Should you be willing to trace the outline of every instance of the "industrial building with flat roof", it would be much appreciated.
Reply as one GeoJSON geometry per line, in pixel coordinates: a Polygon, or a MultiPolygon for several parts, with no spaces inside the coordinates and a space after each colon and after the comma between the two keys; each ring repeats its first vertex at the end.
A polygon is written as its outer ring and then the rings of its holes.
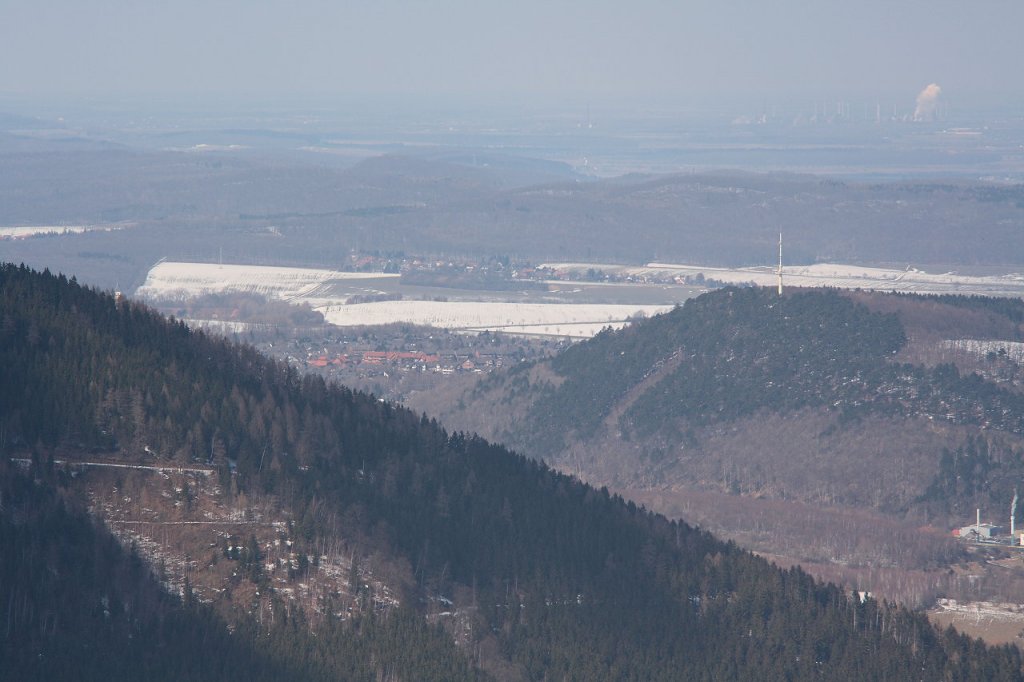
{"type": "Polygon", "coordinates": [[[959,536],[965,538],[970,539],[974,538],[981,539],[990,539],[1002,534],[1004,530],[1001,526],[985,523],[979,523],[963,527],[959,529],[959,536]]]}

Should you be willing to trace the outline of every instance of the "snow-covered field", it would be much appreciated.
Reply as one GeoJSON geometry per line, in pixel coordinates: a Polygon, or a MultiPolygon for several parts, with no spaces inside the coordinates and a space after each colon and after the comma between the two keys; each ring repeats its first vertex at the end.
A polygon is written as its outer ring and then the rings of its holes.
{"type": "MultiPolygon", "coordinates": [[[[995,276],[970,276],[951,272],[939,274],[929,273],[912,268],[901,270],[838,264],[815,264],[806,266],[784,266],[783,271],[784,285],[798,287],[828,287],[924,293],[970,293],[1009,296],[1024,296],[1024,272],[995,276]]],[[[541,266],[564,272],[584,273],[590,269],[598,269],[610,274],[639,278],[694,277],[700,274],[707,278],[730,284],[753,284],[763,286],[777,285],[777,275],[773,267],[728,268],[661,263],[654,262],[643,266],[628,266],[587,263],[549,263],[541,266]]]]}
{"type": "MultiPolygon", "coordinates": [[[[623,326],[629,318],[638,314],[652,315],[672,309],[666,305],[557,303],[528,303],[481,301],[425,301],[411,300],[385,301],[347,305],[346,287],[337,285],[344,280],[367,280],[399,277],[377,273],[356,273],[317,269],[200,263],[160,262],[151,269],[144,284],[136,291],[136,296],[150,301],[177,301],[208,294],[232,292],[256,293],[269,298],[307,304],[324,314],[326,321],[337,326],[379,325],[400,322],[473,332],[488,330],[521,334],[587,338],[608,326],[615,328],[623,326]]],[[[216,322],[209,323],[193,320],[189,323],[223,331],[239,331],[216,322]]]]}
{"type": "Polygon", "coordinates": [[[984,618],[1021,621],[1024,625],[1024,604],[979,601],[973,602],[958,602],[952,599],[939,598],[935,610],[962,614],[979,619],[984,618]]]}
{"type": "MultiPolygon", "coordinates": [[[[322,269],[201,263],[161,262],[154,266],[135,295],[148,300],[182,300],[208,294],[234,292],[261,294],[267,298],[307,304],[324,314],[329,323],[340,326],[360,326],[403,322],[471,332],[496,329],[509,333],[586,338],[594,335],[607,325],[617,329],[638,313],[650,316],[669,310],[672,306],[629,303],[630,295],[605,303],[580,303],[566,302],[532,303],[494,300],[494,291],[476,294],[483,300],[433,301],[407,300],[373,302],[345,305],[352,295],[382,293],[378,287],[399,293],[397,274],[344,272],[322,269]],[[391,278],[386,287],[381,280],[391,278]]],[[[784,267],[784,282],[786,286],[856,288],[928,293],[970,293],[1024,297],[1024,275],[977,277],[949,273],[938,275],[911,269],[905,271],[831,264],[784,267]]],[[[593,268],[617,275],[659,280],[703,274],[705,278],[733,284],[775,285],[778,277],[771,268],[721,268],[652,263],[645,266],[622,266],[587,263],[558,263],[545,265],[559,271],[586,271],[593,268]]],[[[629,291],[631,285],[622,282],[616,286],[629,291]]],[[[462,292],[463,299],[474,295],[462,292]]]]}
{"type": "Polygon", "coordinates": [[[14,226],[0,227],[0,239],[21,239],[44,235],[61,235],[78,234],[93,231],[111,231],[127,228],[128,224],[106,225],[62,225],[40,226],[14,226]]]}
{"type": "Polygon", "coordinates": [[[375,325],[392,323],[398,321],[464,331],[499,330],[512,333],[565,336],[583,338],[595,335],[605,326],[622,327],[628,318],[639,313],[650,316],[670,310],[672,306],[596,304],[470,302],[406,301],[402,300],[350,305],[336,305],[319,308],[328,322],[341,326],[375,325]]]}
{"type": "MultiPolygon", "coordinates": [[[[960,602],[950,599],[939,599],[936,606],[928,611],[928,615],[939,627],[944,628],[953,625],[961,632],[972,637],[982,637],[989,645],[1020,642],[1024,632],[1024,605],[1016,603],[982,602],[960,602]]],[[[1020,562],[1019,556],[1014,561],[1020,562]]]]}
{"type": "Polygon", "coordinates": [[[272,325],[261,325],[250,323],[227,320],[203,319],[181,318],[181,321],[193,329],[201,329],[224,335],[237,334],[242,334],[251,331],[264,328],[272,329],[272,325]]]}
{"type": "Polygon", "coordinates": [[[329,282],[340,280],[394,278],[399,276],[373,273],[343,272],[323,269],[202,263],[168,262],[164,261],[157,264],[150,270],[144,283],[136,292],[136,296],[149,300],[181,300],[214,293],[257,293],[267,298],[299,302],[308,302],[312,305],[329,303],[331,299],[321,300],[317,295],[329,282]]]}

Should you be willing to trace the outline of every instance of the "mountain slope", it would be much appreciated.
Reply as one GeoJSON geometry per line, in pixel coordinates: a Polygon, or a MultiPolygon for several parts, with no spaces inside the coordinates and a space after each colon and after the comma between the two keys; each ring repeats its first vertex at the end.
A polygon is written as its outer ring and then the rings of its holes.
{"type": "Polygon", "coordinates": [[[1019,304],[956,297],[928,298],[813,290],[794,292],[780,298],[767,289],[729,289],[692,300],[674,311],[617,332],[608,331],[537,366],[521,366],[478,385],[460,401],[470,409],[439,413],[456,423],[500,439],[528,453],[610,485],[690,483],[712,488],[811,501],[826,488],[831,501],[892,511],[918,509],[929,514],[958,513],[978,502],[1012,495],[1012,479],[1022,473],[1018,454],[1024,451],[1024,397],[1019,364],[1003,352],[976,356],[958,349],[964,338],[1004,338],[1003,342],[975,342],[1012,347],[1021,336],[1019,304]],[[939,472],[942,448],[984,450],[991,476],[978,488],[942,500],[929,498],[926,490],[939,472]],[[492,419],[487,404],[502,405],[503,413],[492,419]],[[894,460],[902,462],[907,471],[892,471],[894,460]],[[845,461],[857,457],[857,474],[845,461]]]}
{"type": "Polygon", "coordinates": [[[65,504],[68,482],[50,462],[32,462],[27,475],[5,459],[0,464],[0,601],[4,606],[4,626],[0,634],[0,667],[6,680],[280,680],[378,680],[384,675],[421,679],[476,679],[445,633],[430,628],[413,613],[401,612],[386,621],[372,618],[346,630],[323,628],[315,638],[299,624],[280,623],[262,632],[250,622],[237,622],[230,626],[212,609],[199,603],[186,580],[183,600],[167,592],[133,548],[128,552],[103,528],[65,504]]]}
{"type": "MultiPolygon", "coordinates": [[[[304,662],[306,650],[276,628],[285,620],[300,632],[358,634],[382,622],[393,630],[373,657],[378,675],[400,678],[450,679],[471,660],[502,679],[850,679],[936,678],[1021,679],[1021,657],[1015,648],[990,649],[950,632],[940,632],[911,612],[818,584],[798,570],[784,571],[684,524],[669,521],[475,437],[448,433],[423,416],[296,374],[248,349],[195,334],[140,307],[79,287],[75,282],[10,266],[0,267],[0,432],[4,449],[28,460],[53,458],[70,496],[102,475],[72,460],[103,459],[92,466],[131,465],[169,477],[210,470],[204,491],[167,491],[166,503],[151,482],[138,489],[160,524],[208,495],[250,519],[255,499],[282,519],[280,527],[298,556],[321,556],[315,548],[343,542],[374,559],[379,588],[397,596],[391,601],[375,600],[352,558],[352,593],[338,590],[318,604],[288,601],[296,586],[266,566],[262,539],[238,548],[233,537],[219,560],[190,562],[189,580],[198,585],[227,563],[235,573],[209,602],[227,618],[263,633],[271,652],[292,650],[304,662]],[[447,623],[463,654],[450,653],[430,636],[400,639],[403,623],[422,630],[424,619],[447,623]],[[273,626],[258,616],[278,613],[273,626]],[[261,606],[256,612],[240,607],[243,601],[261,606]]],[[[296,575],[315,576],[322,567],[297,563],[296,575]]]]}
{"type": "Polygon", "coordinates": [[[547,361],[522,364],[491,376],[458,396],[415,395],[411,405],[462,429],[473,430],[597,485],[604,485],[658,512],[695,523],[786,564],[801,565],[815,574],[918,607],[931,607],[937,598],[1017,602],[1024,578],[1015,561],[1002,562],[953,538],[948,531],[972,522],[978,508],[986,521],[1004,521],[1024,475],[1024,305],[1020,301],[977,297],[897,295],[856,291],[790,290],[781,299],[770,289],[731,289],[704,295],[669,313],[584,342],[547,361]]]}
{"type": "Polygon", "coordinates": [[[6,461],[0,464],[0,596],[5,607],[3,636],[0,640],[0,662],[6,679],[239,679],[274,679],[291,671],[256,650],[243,639],[231,637],[222,623],[208,613],[185,609],[157,585],[136,556],[127,556],[113,538],[92,526],[88,519],[67,511],[53,489],[44,488],[16,471],[6,461]]]}

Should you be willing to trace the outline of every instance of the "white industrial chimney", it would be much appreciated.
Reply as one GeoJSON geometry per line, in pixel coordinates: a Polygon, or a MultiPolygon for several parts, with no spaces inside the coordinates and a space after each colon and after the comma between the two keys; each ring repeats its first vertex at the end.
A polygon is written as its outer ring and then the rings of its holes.
{"type": "Polygon", "coordinates": [[[1018,498],[1017,490],[1015,487],[1015,492],[1012,501],[1011,505],[1010,518],[1010,534],[1011,538],[1015,535],[1015,515],[1018,498]]]}

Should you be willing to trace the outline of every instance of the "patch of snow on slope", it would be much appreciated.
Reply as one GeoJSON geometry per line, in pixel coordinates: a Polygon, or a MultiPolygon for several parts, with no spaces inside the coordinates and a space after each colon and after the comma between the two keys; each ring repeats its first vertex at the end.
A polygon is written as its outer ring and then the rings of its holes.
{"type": "Polygon", "coordinates": [[[342,272],[322,269],[206,263],[162,262],[151,268],[144,283],[136,292],[137,297],[152,300],[178,300],[205,295],[230,292],[255,293],[269,298],[299,302],[302,297],[309,295],[331,280],[348,279],[366,279],[388,277],[379,273],[342,272]]]}

